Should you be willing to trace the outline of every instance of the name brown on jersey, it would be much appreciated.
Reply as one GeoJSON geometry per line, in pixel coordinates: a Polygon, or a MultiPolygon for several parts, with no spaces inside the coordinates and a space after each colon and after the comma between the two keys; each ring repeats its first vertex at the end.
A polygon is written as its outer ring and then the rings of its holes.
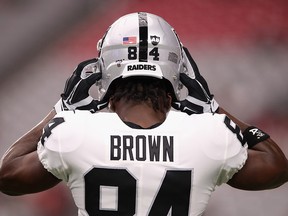
{"type": "Polygon", "coordinates": [[[132,161],[145,161],[166,162],[174,162],[174,137],[172,136],[137,135],[138,136],[126,135],[110,135],[110,160],[119,161],[117,160],[132,161]]]}

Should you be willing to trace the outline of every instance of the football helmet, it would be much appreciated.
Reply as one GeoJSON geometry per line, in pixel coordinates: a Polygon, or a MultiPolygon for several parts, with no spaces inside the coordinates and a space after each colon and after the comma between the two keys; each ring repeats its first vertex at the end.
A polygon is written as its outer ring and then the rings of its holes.
{"type": "Polygon", "coordinates": [[[174,93],[173,99],[178,100],[180,96],[180,92],[182,85],[179,79],[179,75],[184,69],[184,62],[183,58],[184,54],[183,47],[174,29],[162,18],[153,14],[143,12],[139,12],[122,16],[109,27],[102,39],[98,42],[97,47],[99,54],[99,59],[100,69],[102,73],[102,79],[98,82],[100,98],[102,99],[108,91],[109,87],[114,80],[134,76],[149,76],[167,80],[174,93]]]}

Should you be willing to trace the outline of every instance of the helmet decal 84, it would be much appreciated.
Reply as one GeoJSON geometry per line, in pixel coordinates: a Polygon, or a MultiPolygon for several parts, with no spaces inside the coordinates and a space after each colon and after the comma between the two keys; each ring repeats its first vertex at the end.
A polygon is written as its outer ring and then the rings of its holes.
{"type": "Polygon", "coordinates": [[[180,98],[180,92],[182,85],[179,80],[179,74],[185,70],[183,56],[183,47],[174,29],[162,18],[154,14],[143,12],[138,12],[125,15],[116,20],[108,29],[101,40],[97,43],[97,48],[99,52],[99,59],[100,69],[102,73],[102,80],[95,84],[99,86],[99,95],[101,99],[104,97],[113,81],[119,78],[124,78],[134,76],[149,76],[167,80],[174,92],[172,98],[176,100],[180,98]]]}

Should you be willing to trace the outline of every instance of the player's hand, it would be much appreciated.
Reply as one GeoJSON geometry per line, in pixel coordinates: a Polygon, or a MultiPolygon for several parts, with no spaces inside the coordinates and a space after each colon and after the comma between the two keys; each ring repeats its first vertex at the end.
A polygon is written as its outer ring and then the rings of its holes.
{"type": "Polygon", "coordinates": [[[101,79],[102,75],[99,70],[97,62],[99,60],[95,59],[90,59],[82,62],[78,65],[71,76],[66,80],[64,91],[61,95],[60,100],[56,104],[54,108],[57,113],[61,111],[72,110],[88,110],[92,112],[95,112],[104,108],[108,106],[108,100],[101,100],[103,101],[94,100],[89,94],[89,90],[93,84],[101,79]]]}
{"type": "Polygon", "coordinates": [[[186,64],[187,64],[187,73],[195,76],[192,78],[185,73],[180,73],[180,80],[185,87],[187,88],[188,92],[188,96],[184,100],[180,101],[176,101],[172,102],[172,107],[177,110],[187,113],[189,115],[199,113],[215,113],[219,107],[219,106],[214,97],[210,92],[208,85],[205,79],[201,75],[197,66],[195,62],[191,56],[187,48],[184,47],[186,64]]]}

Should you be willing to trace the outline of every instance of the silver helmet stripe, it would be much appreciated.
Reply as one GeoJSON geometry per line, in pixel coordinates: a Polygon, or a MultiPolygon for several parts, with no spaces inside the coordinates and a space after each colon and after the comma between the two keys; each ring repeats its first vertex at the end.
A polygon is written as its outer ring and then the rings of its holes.
{"type": "Polygon", "coordinates": [[[147,13],[141,12],[138,13],[139,27],[139,62],[147,62],[148,60],[148,26],[147,13]]]}

